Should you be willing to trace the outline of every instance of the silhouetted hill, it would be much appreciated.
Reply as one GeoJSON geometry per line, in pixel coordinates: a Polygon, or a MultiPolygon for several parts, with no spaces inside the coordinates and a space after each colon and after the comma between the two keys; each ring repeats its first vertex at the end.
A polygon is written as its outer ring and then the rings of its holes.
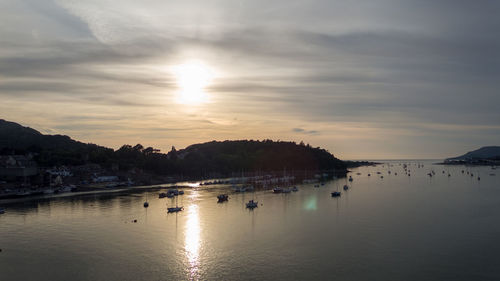
{"type": "Polygon", "coordinates": [[[39,146],[48,149],[54,149],[62,146],[69,149],[78,149],[86,144],[73,140],[67,136],[59,135],[44,135],[37,131],[31,128],[22,126],[16,123],[7,121],[0,119],[0,148],[20,149],[21,150],[29,148],[31,146],[39,146]]]}
{"type": "Polygon", "coordinates": [[[32,153],[36,154],[35,160],[40,164],[45,166],[60,165],[66,164],[71,165],[83,164],[89,161],[94,162],[93,155],[100,154],[106,152],[111,154],[114,150],[92,144],[87,144],[74,140],[67,136],[63,135],[45,135],[31,128],[22,126],[16,123],[7,121],[0,119],[0,152],[3,154],[19,154],[32,153]]]}
{"type": "Polygon", "coordinates": [[[293,171],[316,170],[334,170],[342,171],[347,168],[344,162],[336,158],[326,150],[292,142],[264,140],[265,141],[243,140],[238,140],[234,141],[215,141],[199,144],[192,145],[176,153],[181,162],[189,163],[189,165],[183,165],[182,170],[193,172],[197,171],[226,173],[242,171],[281,171],[285,169],[290,172],[293,171]]]}
{"type": "Polygon", "coordinates": [[[93,144],[86,144],[62,135],[45,135],[33,129],[0,119],[0,153],[5,154],[20,154],[31,153],[35,154],[35,160],[42,166],[65,165],[77,165],[89,163],[99,164],[105,167],[118,166],[120,170],[140,169],[161,175],[180,175],[189,177],[210,176],[226,176],[235,173],[265,171],[281,171],[285,169],[289,172],[296,171],[330,171],[334,170],[341,174],[346,172],[346,164],[324,149],[312,147],[308,145],[291,142],[265,140],[261,141],[248,140],[226,141],[219,142],[215,141],[193,145],[178,151],[174,148],[167,154],[162,153],[158,150],[151,147],[146,148],[139,144],[134,146],[124,145],[117,151],[93,144]]]}
{"type": "Polygon", "coordinates": [[[464,160],[485,159],[491,159],[500,158],[500,146],[487,146],[467,153],[461,156],[446,159],[446,160],[451,161],[464,160]]]}

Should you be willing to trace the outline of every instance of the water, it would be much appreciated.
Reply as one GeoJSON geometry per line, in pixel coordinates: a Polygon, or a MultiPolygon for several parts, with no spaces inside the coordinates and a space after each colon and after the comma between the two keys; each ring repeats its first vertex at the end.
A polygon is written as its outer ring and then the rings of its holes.
{"type": "Polygon", "coordinates": [[[13,204],[0,203],[7,210],[0,218],[0,280],[309,280],[500,280],[500,242],[500,175],[488,176],[496,171],[488,167],[434,166],[424,160],[425,167],[410,166],[411,177],[407,176],[397,161],[392,161],[393,166],[363,167],[352,170],[353,181],[348,191],[342,190],[345,179],[328,182],[325,186],[299,185],[299,193],[277,194],[266,191],[230,195],[229,202],[217,204],[216,195],[231,189],[221,186],[186,190],[186,194],[177,198],[179,205],[186,209],[178,214],[166,214],[166,207],[175,206],[176,199],[158,199],[158,191],[83,196],[25,201],[13,204]],[[258,200],[259,207],[250,212],[243,204],[251,199],[258,200]],[[341,198],[331,198],[330,193],[335,190],[342,191],[341,198]],[[473,171],[474,177],[461,173],[461,169],[473,171]],[[432,168],[437,173],[431,178],[426,175],[432,168]],[[150,205],[147,209],[142,206],[147,196],[150,205]]]}

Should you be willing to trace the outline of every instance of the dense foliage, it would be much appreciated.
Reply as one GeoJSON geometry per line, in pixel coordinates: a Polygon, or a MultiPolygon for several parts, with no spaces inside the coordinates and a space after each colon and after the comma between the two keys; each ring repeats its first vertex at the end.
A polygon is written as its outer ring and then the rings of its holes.
{"type": "Polygon", "coordinates": [[[85,144],[60,135],[44,135],[35,130],[21,126],[15,123],[0,120],[0,150],[4,155],[13,153],[22,154],[32,152],[35,156],[35,160],[42,166],[67,165],[77,165],[89,163],[99,164],[105,167],[117,166],[121,170],[139,169],[161,175],[173,175],[198,176],[211,174],[226,175],[233,173],[259,171],[278,171],[329,170],[345,171],[346,166],[344,162],[336,158],[326,150],[309,146],[302,143],[266,140],[262,141],[244,140],[219,142],[215,141],[193,145],[178,151],[173,147],[169,153],[165,154],[151,147],[146,148],[139,144],[134,146],[126,145],[115,151],[111,149],[93,144],[85,144]]]}

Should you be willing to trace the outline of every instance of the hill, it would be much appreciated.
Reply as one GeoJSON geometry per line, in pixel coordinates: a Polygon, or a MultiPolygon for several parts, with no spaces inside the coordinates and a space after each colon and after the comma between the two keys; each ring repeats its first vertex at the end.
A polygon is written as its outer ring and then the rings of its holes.
{"type": "Polygon", "coordinates": [[[35,154],[35,160],[41,166],[95,164],[108,168],[113,166],[122,171],[126,171],[138,169],[160,175],[180,175],[189,177],[212,176],[227,176],[233,173],[267,171],[297,171],[312,170],[317,171],[334,170],[338,173],[345,174],[346,170],[346,163],[336,158],[326,150],[301,143],[266,140],[261,141],[247,140],[225,141],[215,141],[199,144],[195,144],[178,151],[173,147],[169,153],[165,154],[151,147],[146,148],[139,144],[134,146],[124,145],[116,151],[112,149],[92,144],[86,144],[62,135],[45,135],[33,129],[0,119],[0,154],[20,154],[31,153],[35,154]]]}
{"type": "Polygon", "coordinates": [[[74,140],[67,136],[63,135],[45,135],[31,128],[22,126],[16,123],[0,119],[0,154],[21,154],[32,153],[36,154],[36,161],[42,166],[65,165],[74,165],[83,164],[87,162],[96,162],[95,156],[105,154],[109,154],[114,153],[112,149],[107,148],[93,144],[87,144],[74,140]]]}
{"type": "Polygon", "coordinates": [[[472,151],[469,152],[461,156],[456,157],[452,158],[448,158],[447,160],[462,160],[483,159],[492,159],[499,158],[500,156],[500,146],[489,146],[485,147],[482,147],[479,149],[472,151]]]}
{"type": "Polygon", "coordinates": [[[467,153],[461,156],[445,159],[444,164],[455,164],[478,165],[500,165],[500,146],[487,146],[467,153]]]}
{"type": "Polygon", "coordinates": [[[193,172],[200,170],[207,172],[217,172],[226,173],[242,171],[281,171],[285,170],[290,171],[319,170],[336,170],[343,171],[347,168],[344,162],[336,158],[329,152],[318,147],[314,148],[309,145],[299,144],[292,142],[265,140],[261,141],[247,140],[238,140],[234,141],[224,141],[220,142],[214,141],[201,144],[195,144],[177,152],[178,158],[182,158],[181,162],[189,163],[189,166],[183,166],[181,170],[193,172]]]}

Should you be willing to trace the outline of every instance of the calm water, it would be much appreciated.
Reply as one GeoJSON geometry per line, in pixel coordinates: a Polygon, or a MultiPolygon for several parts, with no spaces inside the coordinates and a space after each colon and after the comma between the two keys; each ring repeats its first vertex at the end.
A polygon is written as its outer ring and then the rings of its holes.
{"type": "Polygon", "coordinates": [[[269,191],[230,195],[229,203],[217,204],[216,195],[231,190],[224,186],[187,190],[185,195],[178,197],[178,203],[186,209],[178,214],[166,214],[167,206],[175,205],[175,199],[158,199],[158,191],[131,194],[93,195],[26,201],[14,204],[0,203],[7,210],[0,218],[0,280],[288,280],[500,280],[500,172],[495,177],[488,174],[497,172],[489,167],[461,167],[433,166],[427,161],[422,169],[410,165],[411,178],[404,174],[402,166],[395,161],[392,166],[364,167],[353,170],[351,188],[339,198],[332,198],[329,193],[346,184],[345,179],[328,182],[325,186],[299,185],[299,192],[288,194],[273,194],[269,191]],[[251,199],[258,199],[259,207],[252,211],[245,209],[244,203],[251,199]],[[472,171],[475,177],[461,174],[461,169],[472,171]],[[147,210],[142,206],[147,196],[150,206],[147,210]],[[437,174],[431,178],[426,175],[433,168],[437,174]]]}

